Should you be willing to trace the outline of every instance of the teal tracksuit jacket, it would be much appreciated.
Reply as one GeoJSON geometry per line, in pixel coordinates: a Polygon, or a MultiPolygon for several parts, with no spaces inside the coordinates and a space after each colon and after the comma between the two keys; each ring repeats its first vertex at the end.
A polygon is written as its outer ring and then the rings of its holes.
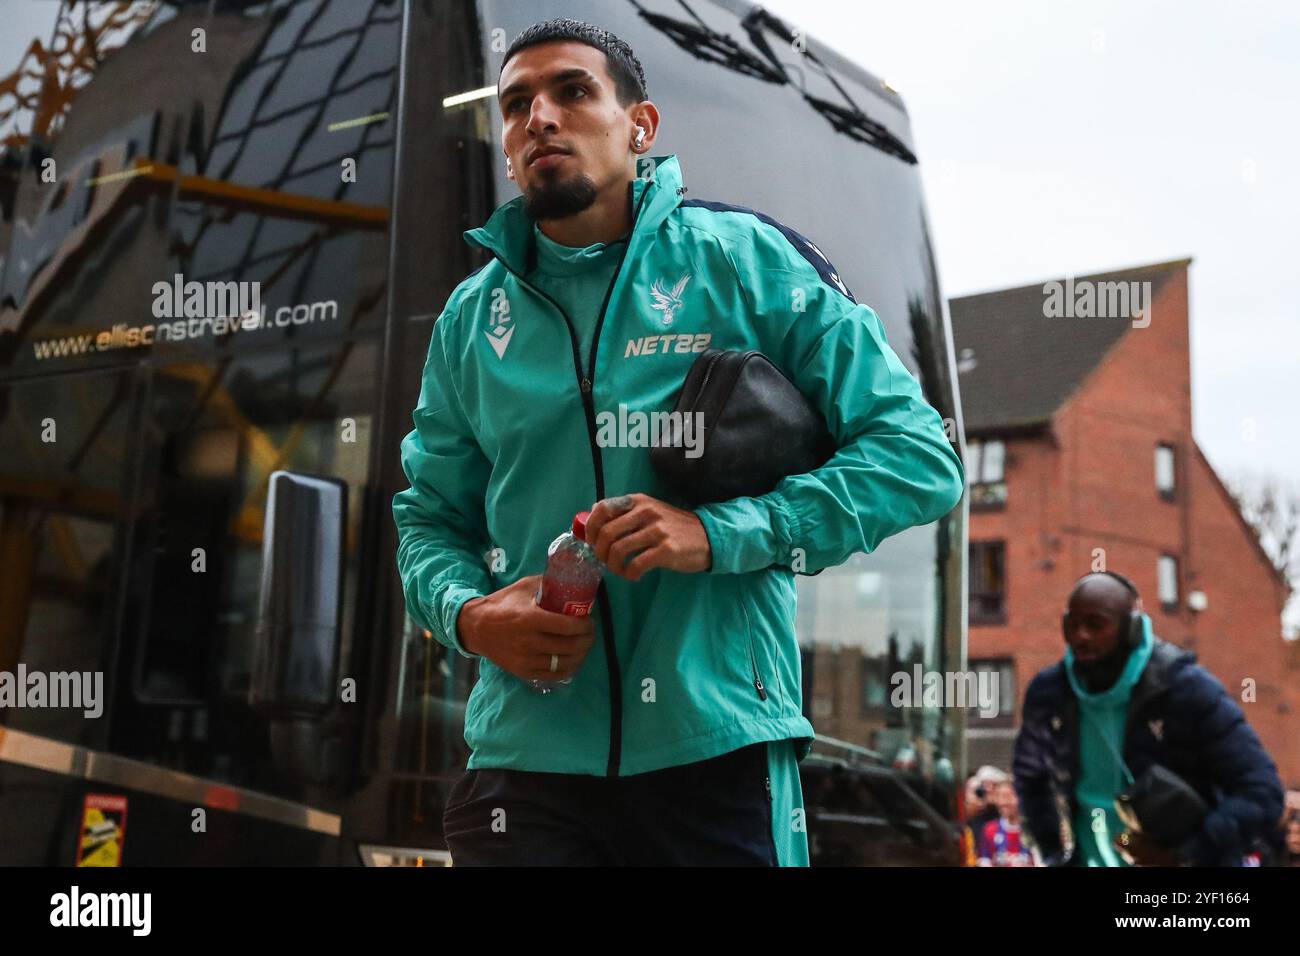
{"type": "Polygon", "coordinates": [[[592,775],[630,775],[710,758],[757,741],[795,739],[800,759],[810,751],[814,729],[803,712],[800,653],[795,631],[796,573],[812,574],[874,548],[889,535],[943,517],[961,498],[965,475],[937,414],[888,343],[876,313],[855,301],[823,254],[800,234],[751,209],[684,198],[678,158],[670,155],[628,186],[634,224],[586,355],[559,304],[528,283],[535,242],[519,196],[464,236],[494,259],[458,284],[433,328],[413,429],[400,446],[409,488],[394,496],[399,568],[409,613],[442,643],[471,658],[458,641],[455,621],[463,603],[544,569],[548,544],[599,498],[640,492],[683,507],[651,470],[648,448],[625,431],[622,443],[606,441],[620,415],[670,411],[689,368],[704,348],[762,351],[819,407],[840,450],[818,470],[785,478],[771,493],[698,507],[714,558],[709,572],[686,574],[655,568],[635,583],[608,573],[595,609],[597,640],[571,684],[545,696],[485,658],[466,707],[465,738],[472,751],[468,769],[493,767],[592,775]]]}

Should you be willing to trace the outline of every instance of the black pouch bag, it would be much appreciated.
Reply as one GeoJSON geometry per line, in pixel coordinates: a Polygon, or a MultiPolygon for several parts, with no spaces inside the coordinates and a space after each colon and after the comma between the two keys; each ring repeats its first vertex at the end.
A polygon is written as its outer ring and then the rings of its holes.
{"type": "Polygon", "coordinates": [[[653,469],[673,490],[693,506],[771,492],[784,476],[809,472],[825,463],[837,449],[820,413],[768,358],[758,351],[738,352],[709,348],[691,365],[675,405],[673,420],[683,426],[671,429],[650,452],[653,469]]]}
{"type": "Polygon", "coordinates": [[[1160,844],[1171,847],[1180,845],[1199,829],[1209,809],[1198,792],[1178,775],[1159,765],[1153,765],[1120,794],[1116,801],[1116,811],[1128,826],[1150,837],[1160,844]]]}

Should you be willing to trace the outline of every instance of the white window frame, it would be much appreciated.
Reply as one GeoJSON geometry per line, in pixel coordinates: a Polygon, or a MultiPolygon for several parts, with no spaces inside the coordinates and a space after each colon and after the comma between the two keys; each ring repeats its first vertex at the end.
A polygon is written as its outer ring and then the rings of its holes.
{"type": "Polygon", "coordinates": [[[993,483],[1002,482],[1005,477],[1005,444],[1000,438],[985,442],[982,457],[982,472],[981,479],[983,483],[993,483]],[[991,461],[996,463],[996,474],[990,474],[994,470],[991,466],[991,461]]]}
{"type": "Polygon", "coordinates": [[[1178,559],[1174,556],[1161,554],[1157,561],[1157,574],[1159,598],[1163,605],[1175,605],[1179,604],[1178,581],[1178,559]]]}
{"type": "Polygon", "coordinates": [[[970,484],[991,484],[1005,481],[1005,443],[1000,439],[975,439],[967,442],[967,476],[970,484]]]}
{"type": "Polygon", "coordinates": [[[968,484],[980,484],[980,472],[982,460],[982,440],[972,440],[967,443],[967,474],[968,484]]]}
{"type": "Polygon", "coordinates": [[[1171,496],[1176,493],[1177,479],[1176,454],[1173,446],[1159,442],[1155,447],[1155,483],[1157,492],[1164,495],[1171,496]]]}

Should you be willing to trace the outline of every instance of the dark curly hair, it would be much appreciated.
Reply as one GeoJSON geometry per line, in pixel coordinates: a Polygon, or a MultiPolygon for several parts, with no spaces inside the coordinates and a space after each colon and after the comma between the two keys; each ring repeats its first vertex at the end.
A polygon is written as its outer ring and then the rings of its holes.
{"type": "Polygon", "coordinates": [[[618,102],[625,107],[647,99],[645,76],[642,66],[629,45],[611,33],[583,22],[567,18],[557,18],[534,24],[519,34],[506,52],[502,62],[502,70],[511,57],[521,49],[548,42],[573,41],[583,43],[601,51],[606,55],[608,70],[615,83],[615,91],[618,102]]]}

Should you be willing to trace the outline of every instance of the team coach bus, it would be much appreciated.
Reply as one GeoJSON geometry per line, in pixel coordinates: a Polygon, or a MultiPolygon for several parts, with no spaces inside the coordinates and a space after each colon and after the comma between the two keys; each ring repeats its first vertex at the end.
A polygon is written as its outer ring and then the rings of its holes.
{"type": "MultiPolygon", "coordinates": [[[[396,569],[392,495],[406,487],[398,446],[410,427],[432,325],[453,287],[487,260],[462,237],[518,192],[506,174],[494,85],[509,40],[535,21],[565,15],[610,29],[636,50],[665,123],[655,153],[679,155],[690,196],[756,208],[815,240],[858,301],[871,305],[932,406],[961,435],[951,346],[907,113],[889,85],[760,8],[735,0],[310,0],[89,4],[22,1],[5,5],[10,61],[0,66],[0,671],[25,682],[0,708],[0,864],[446,864],[441,822],[444,796],[468,757],[462,733],[475,662],[448,651],[407,616],[396,569]]],[[[813,864],[956,863],[956,790],[964,771],[963,712],[889,705],[891,673],[962,668],[965,523],[964,507],[798,583],[803,706],[819,737],[801,766],[813,864]]]]}

